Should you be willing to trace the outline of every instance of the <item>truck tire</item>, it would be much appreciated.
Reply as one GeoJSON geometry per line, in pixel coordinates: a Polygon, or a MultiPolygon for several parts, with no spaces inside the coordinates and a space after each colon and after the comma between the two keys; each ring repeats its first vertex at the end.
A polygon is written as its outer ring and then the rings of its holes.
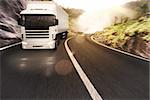
{"type": "Polygon", "coordinates": [[[57,50],[57,43],[55,41],[55,45],[54,50],[57,50]]]}
{"type": "Polygon", "coordinates": [[[54,50],[56,50],[58,45],[60,44],[60,43],[59,39],[55,40],[56,42],[55,41],[55,46],[54,50]]]}

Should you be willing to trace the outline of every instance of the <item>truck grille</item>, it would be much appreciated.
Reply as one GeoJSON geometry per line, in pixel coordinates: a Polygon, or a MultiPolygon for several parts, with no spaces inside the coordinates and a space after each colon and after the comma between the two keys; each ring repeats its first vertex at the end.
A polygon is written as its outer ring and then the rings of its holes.
{"type": "Polygon", "coordinates": [[[26,30],[26,38],[49,38],[49,30],[26,30]]]}

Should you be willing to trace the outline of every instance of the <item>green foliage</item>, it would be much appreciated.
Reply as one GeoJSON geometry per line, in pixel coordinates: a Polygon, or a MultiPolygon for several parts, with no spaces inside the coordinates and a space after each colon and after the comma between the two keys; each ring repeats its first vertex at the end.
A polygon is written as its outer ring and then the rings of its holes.
{"type": "Polygon", "coordinates": [[[95,39],[97,39],[99,41],[111,46],[115,48],[123,48],[123,47],[128,40],[132,37],[134,36],[136,36],[134,37],[139,36],[144,40],[148,42],[150,42],[150,18],[144,17],[142,17],[137,20],[131,20],[124,23],[123,23],[112,25],[104,29],[104,31],[100,32],[96,32],[94,35],[95,39]],[[147,34],[144,34],[145,33],[147,34]]]}
{"type": "Polygon", "coordinates": [[[147,35],[143,37],[142,38],[146,41],[150,41],[150,34],[147,35]]]}

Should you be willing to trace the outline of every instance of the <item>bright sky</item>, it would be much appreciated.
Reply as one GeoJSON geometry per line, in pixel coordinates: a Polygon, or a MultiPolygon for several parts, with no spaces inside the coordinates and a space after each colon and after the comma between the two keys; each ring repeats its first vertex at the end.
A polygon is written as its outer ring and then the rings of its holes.
{"type": "MultiPolygon", "coordinates": [[[[129,2],[134,1],[138,1],[136,0],[54,0],[56,3],[66,8],[73,8],[80,9],[84,10],[84,13],[77,18],[74,23],[75,27],[75,30],[78,31],[86,33],[94,33],[94,32],[103,30],[104,27],[111,25],[113,17],[115,16],[111,15],[115,13],[113,9],[116,9],[118,11],[120,10],[121,6],[129,2]],[[112,14],[110,13],[113,12],[112,14]]],[[[122,10],[121,12],[123,12],[122,10]]],[[[129,13],[128,11],[127,13],[129,13]]]]}
{"type": "Polygon", "coordinates": [[[115,6],[119,6],[131,1],[138,1],[136,0],[54,0],[54,1],[63,6],[67,8],[71,8],[82,9],[86,11],[90,11],[103,9],[107,9],[115,6]]]}

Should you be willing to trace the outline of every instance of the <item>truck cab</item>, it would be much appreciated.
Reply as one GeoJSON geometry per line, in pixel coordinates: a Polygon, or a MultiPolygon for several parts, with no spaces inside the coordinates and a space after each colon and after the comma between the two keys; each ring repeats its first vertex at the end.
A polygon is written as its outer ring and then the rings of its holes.
{"type": "Polygon", "coordinates": [[[29,3],[28,1],[27,9],[23,10],[20,14],[21,14],[21,23],[20,21],[21,27],[21,32],[23,37],[22,38],[22,48],[25,49],[54,49],[57,47],[56,43],[57,35],[59,34],[63,34],[67,35],[68,23],[68,15],[64,12],[62,8],[61,8],[52,1],[30,1],[29,3]],[[64,18],[60,18],[63,17],[64,15],[64,18]]]}

